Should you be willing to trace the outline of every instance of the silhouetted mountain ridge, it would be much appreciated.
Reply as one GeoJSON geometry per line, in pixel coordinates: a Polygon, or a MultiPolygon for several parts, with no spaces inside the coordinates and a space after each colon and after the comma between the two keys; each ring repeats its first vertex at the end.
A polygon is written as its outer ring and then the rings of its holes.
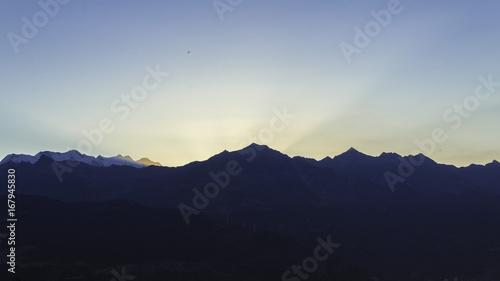
{"type": "MultiPolygon", "coordinates": [[[[75,276],[84,276],[89,280],[111,280],[110,269],[124,265],[141,280],[159,280],[155,276],[179,280],[278,280],[287,269],[312,255],[318,237],[330,237],[343,245],[324,263],[320,263],[317,272],[311,273],[309,280],[444,280],[452,272],[471,279],[484,280],[486,276],[499,276],[500,260],[498,255],[500,228],[498,221],[500,214],[500,166],[498,162],[459,168],[440,164],[422,155],[401,156],[391,152],[372,157],[352,149],[334,158],[314,159],[289,156],[266,146],[252,144],[239,151],[224,151],[209,158],[179,167],[164,167],[98,166],[82,162],[77,165],[66,161],[56,161],[48,155],[42,154],[37,162],[11,162],[0,165],[0,173],[7,174],[7,169],[16,169],[16,206],[22,219],[18,231],[25,247],[19,260],[29,271],[29,281],[41,276],[63,281],[75,276]],[[385,176],[389,172],[404,179],[390,190],[385,176]],[[181,203],[196,211],[189,216],[189,225],[180,209],[181,203]],[[55,175],[54,164],[66,166],[61,183],[55,175]]],[[[4,199],[8,189],[1,189],[0,193],[4,199]]]]}
{"type": "Polygon", "coordinates": [[[426,194],[455,193],[477,191],[500,193],[500,164],[495,161],[484,166],[472,166],[459,168],[449,165],[439,164],[421,154],[414,156],[400,156],[394,153],[384,153],[377,157],[364,154],[352,148],[333,158],[327,157],[319,161],[302,157],[291,157],[264,145],[252,144],[239,151],[224,151],[205,160],[193,162],[184,166],[172,168],[151,166],[138,169],[126,166],[98,166],[83,162],[74,168],[65,161],[55,161],[48,155],[42,154],[35,165],[28,162],[10,162],[0,165],[4,169],[14,167],[27,176],[18,179],[22,182],[26,180],[26,187],[18,189],[20,193],[38,195],[66,201],[98,201],[116,199],[134,200],[150,206],[175,208],[182,201],[191,200],[194,195],[191,189],[196,188],[202,190],[205,185],[215,181],[214,176],[227,173],[228,165],[239,173],[230,177],[228,187],[221,190],[220,195],[215,200],[221,203],[211,205],[223,208],[249,201],[264,206],[290,206],[294,204],[346,204],[353,201],[374,204],[385,204],[389,199],[391,191],[387,178],[388,173],[402,178],[395,185],[396,190],[408,189],[426,194]],[[62,173],[60,183],[56,175],[54,163],[58,163],[67,167],[62,173]],[[418,165],[411,165],[418,161],[418,165]]]}

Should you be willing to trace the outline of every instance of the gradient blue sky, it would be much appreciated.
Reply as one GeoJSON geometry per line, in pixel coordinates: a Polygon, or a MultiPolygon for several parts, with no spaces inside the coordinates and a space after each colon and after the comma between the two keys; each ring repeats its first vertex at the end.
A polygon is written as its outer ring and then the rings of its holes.
{"type": "Polygon", "coordinates": [[[385,150],[406,155],[420,151],[414,141],[429,138],[435,128],[442,128],[448,137],[430,157],[439,162],[458,165],[483,164],[500,158],[500,87],[454,130],[442,115],[455,104],[461,104],[478,86],[478,76],[491,77],[500,82],[500,1],[399,1],[402,9],[380,33],[348,63],[340,47],[341,42],[353,44],[356,26],[361,28],[374,19],[369,11],[387,9],[388,1],[367,1],[244,0],[221,20],[211,1],[119,1],[75,0],[59,7],[59,12],[15,53],[8,36],[10,32],[22,35],[23,17],[30,19],[41,9],[37,1],[1,0],[0,5],[0,91],[0,158],[10,153],[34,154],[42,150],[65,151],[86,139],[81,130],[97,128],[103,118],[112,119],[115,131],[104,135],[103,143],[92,148],[92,155],[128,154],[135,158],[148,157],[165,165],[174,166],[205,159],[225,149],[236,150],[269,124],[274,115],[273,110],[285,108],[296,116],[283,131],[275,133],[272,140],[264,144],[288,154],[317,158],[338,155],[352,146],[369,155],[378,155],[385,150]],[[139,85],[147,72],[144,68],[157,66],[170,74],[123,120],[109,108],[113,102],[139,85]]]}

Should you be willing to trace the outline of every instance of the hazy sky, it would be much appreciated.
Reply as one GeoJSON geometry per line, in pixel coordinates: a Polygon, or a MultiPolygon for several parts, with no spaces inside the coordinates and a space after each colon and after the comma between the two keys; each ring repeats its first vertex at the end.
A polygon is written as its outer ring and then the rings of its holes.
{"type": "Polygon", "coordinates": [[[434,137],[441,142],[427,141],[427,149],[436,143],[436,150],[422,151],[438,162],[462,165],[500,160],[500,83],[500,30],[500,1],[387,1],[223,0],[214,2],[197,0],[139,1],[56,1],[34,1],[0,0],[0,7],[0,129],[0,159],[10,153],[34,154],[42,150],[65,151],[78,148],[92,155],[128,154],[135,158],[148,157],[165,165],[174,166],[205,159],[224,150],[235,150],[247,145],[250,138],[288,154],[317,158],[338,155],[352,146],[369,155],[378,155],[385,150],[406,155],[424,150],[414,142],[434,137]],[[106,130],[99,139],[96,133],[92,142],[81,131],[95,132],[101,125],[106,130]],[[275,116],[284,109],[295,118],[283,121],[275,116]],[[155,79],[149,72],[158,72],[155,79]]]}

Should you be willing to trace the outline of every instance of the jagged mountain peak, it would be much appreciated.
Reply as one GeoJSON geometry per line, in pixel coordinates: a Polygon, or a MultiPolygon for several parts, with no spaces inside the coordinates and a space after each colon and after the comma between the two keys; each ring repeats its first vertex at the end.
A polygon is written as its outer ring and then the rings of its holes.
{"type": "Polygon", "coordinates": [[[134,161],[129,155],[125,155],[125,156],[121,154],[116,155],[118,156],[111,157],[113,158],[120,159],[128,161],[134,161]]]}
{"type": "Polygon", "coordinates": [[[146,166],[161,166],[163,165],[159,162],[157,162],[153,161],[148,158],[144,157],[145,158],[142,158],[136,161],[146,166]]]}
{"type": "Polygon", "coordinates": [[[493,160],[493,161],[485,165],[487,166],[500,167],[500,162],[496,161],[498,160],[493,160]]]}
{"type": "Polygon", "coordinates": [[[262,145],[255,143],[251,143],[250,145],[245,148],[255,148],[259,150],[274,150],[272,149],[266,145],[262,145]]]}
{"type": "Polygon", "coordinates": [[[279,156],[283,156],[289,158],[291,158],[289,156],[277,150],[273,149],[266,145],[262,145],[255,143],[251,143],[251,144],[247,146],[240,150],[234,152],[237,152],[241,154],[245,154],[246,152],[253,151],[260,155],[265,155],[272,156],[270,155],[279,156]]]}
{"type": "Polygon", "coordinates": [[[402,156],[397,153],[393,152],[383,152],[378,156],[381,158],[398,158],[402,156]]]}
{"type": "Polygon", "coordinates": [[[333,160],[346,159],[355,159],[374,158],[359,151],[352,147],[348,149],[348,150],[341,154],[334,157],[333,160]]]}
{"type": "Polygon", "coordinates": [[[351,147],[345,152],[352,153],[361,153],[353,147],[351,147]]]}

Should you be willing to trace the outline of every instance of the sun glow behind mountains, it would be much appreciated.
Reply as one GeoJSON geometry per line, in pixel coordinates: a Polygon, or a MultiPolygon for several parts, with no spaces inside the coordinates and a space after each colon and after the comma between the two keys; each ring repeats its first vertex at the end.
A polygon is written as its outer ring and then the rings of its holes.
{"type": "MultiPolygon", "coordinates": [[[[430,157],[440,162],[458,165],[484,164],[500,158],[497,140],[500,136],[496,121],[500,119],[500,88],[467,117],[456,131],[443,118],[443,113],[474,93],[480,76],[492,75],[494,81],[499,81],[497,44],[500,37],[497,1],[479,5],[464,1],[449,3],[431,3],[400,1],[402,9],[348,64],[339,46],[343,42],[353,44],[356,26],[362,29],[374,18],[370,12],[386,9],[389,1],[336,2],[332,1],[258,1],[244,2],[220,20],[211,2],[189,3],[184,1],[146,2],[127,1],[116,3],[91,0],[83,2],[73,1],[61,7],[58,13],[26,44],[19,45],[19,53],[15,54],[9,40],[1,40],[0,47],[7,54],[1,58],[0,81],[4,93],[0,97],[0,119],[2,131],[0,156],[14,152],[32,154],[45,150],[64,151],[76,148],[85,137],[81,131],[98,128],[102,119],[109,118],[116,127],[89,154],[111,156],[120,153],[130,154],[134,159],[146,156],[170,167],[209,157],[223,150],[237,150],[253,142],[266,144],[288,154],[319,158],[338,155],[352,146],[372,156],[390,150],[406,156],[419,148],[414,142],[431,138],[434,129],[442,127],[449,139],[438,145],[430,157]],[[111,108],[112,103],[142,84],[149,66],[169,73],[123,120],[111,108]],[[273,131],[273,138],[259,139],[259,132],[268,129],[275,110],[286,108],[295,117],[282,131],[273,131]]],[[[20,33],[24,17],[29,18],[41,8],[36,3],[6,2],[0,4],[0,34],[20,33]]]]}

